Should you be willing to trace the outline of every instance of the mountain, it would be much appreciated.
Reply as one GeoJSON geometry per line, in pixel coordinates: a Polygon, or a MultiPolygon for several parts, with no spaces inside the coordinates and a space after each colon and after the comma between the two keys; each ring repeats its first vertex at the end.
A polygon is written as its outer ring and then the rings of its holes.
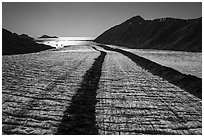
{"type": "Polygon", "coordinates": [[[15,33],[13,33],[5,29],[2,29],[2,54],[4,55],[21,54],[31,53],[40,51],[50,49],[53,47],[47,45],[41,44],[36,43],[33,38],[32,38],[25,34],[19,35],[15,33]]]}
{"type": "Polygon", "coordinates": [[[30,37],[26,34],[25,34],[18,35],[21,37],[19,38],[32,40],[34,41],[34,38],[30,37]]]}
{"type": "Polygon", "coordinates": [[[113,27],[106,31],[95,39],[94,41],[99,43],[117,45],[131,48],[146,49],[155,49],[166,50],[185,51],[198,52],[202,52],[202,18],[192,19],[186,19],[188,20],[183,19],[169,18],[165,18],[150,20],[146,20],[139,16],[136,16],[120,24],[113,27]]]}
{"type": "Polygon", "coordinates": [[[55,36],[44,35],[40,37],[37,38],[59,38],[55,36]]]}

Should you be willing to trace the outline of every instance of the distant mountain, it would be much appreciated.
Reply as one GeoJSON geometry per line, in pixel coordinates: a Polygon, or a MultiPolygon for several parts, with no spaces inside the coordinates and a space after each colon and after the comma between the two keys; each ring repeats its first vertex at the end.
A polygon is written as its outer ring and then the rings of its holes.
{"type": "Polygon", "coordinates": [[[15,33],[13,33],[5,29],[2,29],[2,54],[4,55],[21,54],[36,52],[44,50],[51,49],[52,47],[47,45],[41,44],[36,43],[33,38],[32,38],[25,34],[19,35],[15,33]]]}
{"type": "Polygon", "coordinates": [[[100,43],[117,45],[131,48],[146,49],[153,49],[170,50],[181,51],[202,52],[202,18],[183,20],[185,19],[165,18],[150,20],[146,20],[139,16],[136,16],[120,24],[113,27],[106,31],[95,39],[94,41],[100,43]]]}
{"type": "Polygon", "coordinates": [[[59,38],[55,36],[44,35],[40,37],[37,38],[59,38]]]}
{"type": "Polygon", "coordinates": [[[26,34],[22,34],[18,36],[21,37],[19,38],[32,40],[34,41],[34,38],[30,37],[26,34]]]}

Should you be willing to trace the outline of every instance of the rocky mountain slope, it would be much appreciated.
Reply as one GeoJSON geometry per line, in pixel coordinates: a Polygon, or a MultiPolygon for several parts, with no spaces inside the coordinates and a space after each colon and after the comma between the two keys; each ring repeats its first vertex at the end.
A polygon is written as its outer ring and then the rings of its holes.
{"type": "Polygon", "coordinates": [[[185,19],[166,18],[150,20],[146,20],[139,16],[136,16],[120,24],[113,27],[106,31],[95,39],[94,41],[99,43],[119,45],[131,48],[148,49],[174,50],[177,51],[183,51],[202,52],[202,18],[183,20],[185,19]]]}
{"type": "Polygon", "coordinates": [[[5,29],[2,29],[2,54],[4,55],[21,54],[36,52],[49,49],[53,47],[47,45],[41,44],[36,43],[33,38],[32,38],[25,34],[19,35],[15,33],[13,33],[5,29]]]}

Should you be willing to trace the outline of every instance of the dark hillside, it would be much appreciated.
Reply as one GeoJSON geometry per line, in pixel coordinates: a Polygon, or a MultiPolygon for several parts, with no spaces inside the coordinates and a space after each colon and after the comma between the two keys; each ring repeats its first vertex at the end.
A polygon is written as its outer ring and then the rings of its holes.
{"type": "Polygon", "coordinates": [[[32,38],[25,34],[19,35],[15,33],[11,33],[11,32],[5,29],[2,29],[2,54],[5,55],[19,54],[23,54],[37,52],[44,50],[51,49],[52,47],[47,45],[41,44],[36,43],[33,38],[32,38]]]}
{"type": "Polygon", "coordinates": [[[170,50],[181,51],[202,52],[202,18],[192,19],[187,20],[181,19],[170,18],[166,18],[151,20],[144,20],[141,16],[136,16],[124,22],[119,25],[117,25],[106,31],[93,41],[100,43],[107,44],[119,45],[131,48],[148,49],[153,49],[170,50]]]}

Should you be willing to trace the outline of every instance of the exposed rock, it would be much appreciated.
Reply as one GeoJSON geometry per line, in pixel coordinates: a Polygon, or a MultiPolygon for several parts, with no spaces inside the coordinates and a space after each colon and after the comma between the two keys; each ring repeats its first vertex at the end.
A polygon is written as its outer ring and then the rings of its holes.
{"type": "Polygon", "coordinates": [[[20,34],[22,35],[18,35],[23,39],[26,39],[33,40],[35,39],[31,37],[26,34],[20,34]]]}
{"type": "Polygon", "coordinates": [[[19,35],[15,33],[13,33],[5,29],[2,29],[2,54],[5,55],[19,54],[23,54],[37,52],[44,50],[50,49],[54,47],[52,47],[47,45],[41,44],[36,43],[33,38],[32,38],[25,34],[19,35]]]}
{"type": "Polygon", "coordinates": [[[183,20],[185,19],[165,18],[150,20],[144,20],[141,16],[136,16],[124,22],[119,25],[117,25],[106,31],[93,41],[105,44],[110,44],[119,45],[131,48],[146,49],[153,49],[170,50],[181,51],[202,52],[202,18],[183,20]]]}

